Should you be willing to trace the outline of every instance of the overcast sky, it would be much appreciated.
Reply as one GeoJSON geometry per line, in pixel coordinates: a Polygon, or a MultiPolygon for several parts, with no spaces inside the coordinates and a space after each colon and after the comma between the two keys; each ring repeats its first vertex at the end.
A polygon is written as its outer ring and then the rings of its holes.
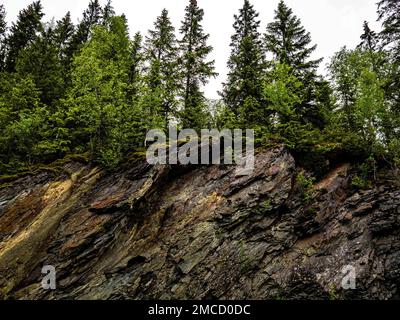
{"type": "MultiPolygon", "coordinates": [[[[362,32],[362,24],[364,20],[370,21],[372,27],[379,30],[379,25],[376,21],[376,0],[285,0],[301,20],[306,29],[311,32],[313,41],[318,45],[315,56],[325,58],[321,72],[331,56],[343,46],[353,47],[359,42],[359,38],[362,32]]],[[[221,83],[226,79],[226,62],[230,53],[229,45],[232,32],[233,16],[243,4],[243,0],[198,0],[199,5],[205,10],[204,25],[205,30],[210,34],[210,44],[215,48],[211,56],[216,62],[216,67],[219,77],[211,81],[205,90],[207,98],[218,98],[217,90],[221,90],[221,83]]],[[[131,34],[139,31],[144,34],[151,28],[154,21],[164,7],[168,9],[174,25],[178,29],[184,14],[184,9],[189,0],[114,0],[113,5],[118,15],[123,13],[127,16],[131,34]]],[[[74,20],[77,21],[88,4],[90,0],[42,0],[46,20],[53,18],[59,19],[69,10],[74,20]]],[[[260,14],[261,24],[261,32],[264,33],[266,24],[272,20],[279,0],[250,0],[260,14]]],[[[33,1],[31,0],[0,0],[0,4],[4,4],[7,12],[7,18],[9,22],[14,21],[19,11],[33,1]]],[[[107,0],[99,0],[104,4],[107,0]]]]}

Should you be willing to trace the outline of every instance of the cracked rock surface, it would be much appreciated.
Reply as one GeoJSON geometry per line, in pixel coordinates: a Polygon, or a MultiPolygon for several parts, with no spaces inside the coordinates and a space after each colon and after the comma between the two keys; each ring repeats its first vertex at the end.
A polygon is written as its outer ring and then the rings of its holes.
{"type": "Polygon", "coordinates": [[[305,201],[296,179],[298,168],[292,155],[281,146],[257,153],[254,172],[248,176],[236,176],[234,166],[179,167],[151,166],[140,160],[127,169],[114,173],[108,173],[79,162],[68,163],[61,174],[46,172],[21,178],[0,189],[0,298],[5,299],[305,299],[399,299],[400,271],[400,186],[386,180],[365,191],[357,191],[350,187],[351,167],[348,163],[340,165],[314,184],[311,200],[305,201]],[[52,265],[56,268],[57,290],[44,290],[41,286],[43,265],[52,265]],[[355,267],[356,274],[356,290],[342,289],[343,270],[347,266],[355,267]]]}

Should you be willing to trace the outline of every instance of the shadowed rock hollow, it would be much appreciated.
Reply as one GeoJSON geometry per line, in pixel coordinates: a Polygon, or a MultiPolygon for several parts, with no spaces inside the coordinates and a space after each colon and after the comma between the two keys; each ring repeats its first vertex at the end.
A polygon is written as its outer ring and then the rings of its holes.
{"type": "Polygon", "coordinates": [[[306,201],[296,179],[299,170],[293,157],[282,146],[256,154],[255,170],[251,176],[235,176],[235,168],[230,166],[189,167],[148,166],[144,161],[138,161],[127,169],[111,175],[77,161],[65,165],[61,174],[44,172],[22,178],[0,188],[0,298],[17,299],[291,299],[367,298],[380,299],[398,298],[400,281],[400,187],[386,178],[369,190],[359,191],[349,187],[352,167],[348,164],[341,164],[315,185],[311,200],[306,201]],[[57,272],[57,289],[53,291],[41,289],[41,270],[44,265],[54,265],[57,272]],[[341,289],[342,269],[348,264],[356,269],[356,290],[341,289]]]}

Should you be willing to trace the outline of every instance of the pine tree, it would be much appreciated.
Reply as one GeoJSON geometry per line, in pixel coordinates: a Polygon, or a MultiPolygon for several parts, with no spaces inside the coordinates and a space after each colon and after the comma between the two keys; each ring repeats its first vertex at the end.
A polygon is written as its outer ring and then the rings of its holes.
{"type": "Polygon", "coordinates": [[[141,34],[138,31],[134,36],[134,37],[130,45],[130,59],[128,76],[129,80],[129,85],[127,90],[128,94],[129,101],[133,104],[137,103],[139,98],[139,94],[141,90],[142,84],[142,77],[144,57],[143,51],[142,44],[143,39],[141,34]]]}
{"type": "Polygon", "coordinates": [[[371,29],[370,29],[368,21],[364,21],[363,27],[363,31],[364,31],[360,38],[362,40],[358,47],[365,50],[376,51],[378,44],[378,35],[371,29]]]}
{"type": "Polygon", "coordinates": [[[378,11],[379,19],[382,23],[382,29],[380,36],[383,42],[383,47],[385,47],[390,56],[390,59],[393,66],[391,74],[385,89],[387,97],[391,102],[393,114],[397,119],[398,123],[400,123],[400,97],[399,93],[400,81],[400,2],[396,0],[381,0],[378,4],[378,11]]]}
{"type": "Polygon", "coordinates": [[[150,91],[155,97],[159,105],[154,107],[160,114],[163,118],[164,126],[168,127],[171,114],[175,110],[176,104],[176,96],[179,84],[178,81],[178,51],[177,42],[174,34],[175,30],[168,15],[168,12],[165,8],[154,24],[154,30],[149,30],[149,35],[146,40],[145,49],[145,55],[149,63],[149,69],[147,77],[147,84],[150,91]]]}
{"type": "Polygon", "coordinates": [[[226,104],[236,115],[240,114],[244,121],[248,123],[250,122],[259,121],[256,110],[244,110],[243,107],[248,104],[245,102],[251,100],[255,102],[254,107],[258,109],[265,107],[262,98],[262,82],[265,65],[265,60],[262,48],[262,43],[261,36],[258,30],[260,23],[258,19],[259,14],[254,9],[248,0],[245,0],[243,7],[240,11],[239,15],[234,16],[235,21],[233,26],[235,30],[231,43],[231,55],[228,62],[229,73],[227,82],[224,86],[223,97],[226,104]]]}
{"type": "Polygon", "coordinates": [[[284,2],[280,1],[278,8],[275,12],[275,16],[274,21],[268,24],[265,39],[267,51],[273,53],[276,60],[291,67],[296,76],[300,78],[304,77],[307,74],[315,72],[319,65],[322,59],[314,60],[310,59],[311,54],[315,51],[316,45],[310,46],[311,42],[311,34],[305,30],[301,23],[300,19],[295,16],[290,8],[286,6],[284,2]]]}
{"type": "Polygon", "coordinates": [[[102,11],[102,21],[103,25],[107,25],[108,22],[109,24],[110,19],[115,16],[115,12],[111,2],[111,0],[108,0],[102,11]]]}
{"type": "Polygon", "coordinates": [[[90,0],[88,7],[83,13],[83,19],[78,25],[74,34],[72,38],[69,50],[71,57],[81,49],[84,44],[88,41],[91,35],[91,32],[94,26],[101,24],[102,20],[102,14],[103,10],[98,0],[90,0]]]}
{"type": "Polygon", "coordinates": [[[35,40],[38,34],[42,29],[42,25],[41,20],[44,15],[42,11],[42,6],[40,1],[36,1],[31,4],[25,9],[19,12],[18,18],[16,22],[12,24],[10,31],[10,35],[7,40],[8,47],[8,51],[6,61],[6,70],[10,72],[15,71],[16,61],[20,53],[27,45],[35,40]]]}
{"type": "Polygon", "coordinates": [[[66,126],[70,138],[75,149],[83,151],[89,150],[95,159],[106,166],[115,166],[119,161],[131,142],[128,138],[135,133],[137,124],[130,121],[133,117],[131,106],[127,96],[131,58],[130,43],[126,21],[123,17],[111,17],[109,26],[95,26],[92,38],[74,59],[72,77],[72,85],[63,104],[67,107],[66,116],[66,126]]]}
{"type": "Polygon", "coordinates": [[[301,23],[300,19],[295,16],[290,8],[286,6],[281,0],[275,13],[274,21],[268,24],[265,39],[266,50],[273,54],[275,60],[282,64],[289,66],[296,77],[302,84],[298,91],[302,101],[296,107],[296,111],[301,117],[303,123],[311,123],[319,127],[324,126],[324,116],[319,108],[319,104],[317,92],[319,83],[316,71],[322,59],[312,60],[310,55],[316,50],[316,45],[311,45],[311,34],[305,30],[301,23]]]}
{"type": "Polygon", "coordinates": [[[70,12],[68,12],[61,20],[57,21],[56,26],[54,30],[54,40],[58,50],[60,59],[66,64],[69,63],[70,58],[72,58],[69,50],[75,28],[73,22],[72,24],[70,12]]]}
{"type": "Polygon", "coordinates": [[[6,54],[6,44],[5,39],[6,41],[6,36],[7,24],[5,19],[6,17],[6,13],[3,5],[0,5],[0,73],[4,71],[4,66],[6,54]]]}
{"type": "Polygon", "coordinates": [[[40,92],[36,87],[33,80],[28,77],[22,78],[15,74],[9,74],[5,77],[0,77],[0,172],[17,170],[26,165],[29,165],[43,159],[43,154],[36,153],[34,149],[40,139],[39,134],[39,130],[43,127],[44,119],[41,113],[42,108],[40,103],[39,96],[40,92]]]}
{"type": "Polygon", "coordinates": [[[204,109],[205,103],[205,99],[202,90],[202,86],[208,83],[209,78],[218,75],[214,71],[214,61],[207,61],[208,55],[212,52],[213,48],[206,44],[210,34],[206,34],[201,24],[204,16],[204,11],[199,8],[196,0],[191,0],[185,11],[185,17],[182,23],[180,30],[182,37],[180,44],[181,57],[180,62],[182,70],[182,86],[181,95],[183,102],[183,109],[181,115],[182,126],[186,128],[199,129],[204,128],[205,113],[204,109]]]}
{"type": "Polygon", "coordinates": [[[30,76],[34,81],[36,86],[41,92],[41,102],[49,106],[55,101],[59,99],[63,96],[65,89],[63,72],[64,70],[59,55],[58,44],[55,42],[54,31],[51,26],[47,26],[35,40],[24,49],[20,53],[16,63],[16,72],[20,75],[24,77],[30,76]]]}
{"type": "Polygon", "coordinates": [[[378,4],[378,11],[379,19],[382,23],[383,30],[382,30],[380,35],[384,42],[384,45],[393,45],[394,47],[395,54],[400,60],[400,2],[397,0],[381,0],[378,4]]]}

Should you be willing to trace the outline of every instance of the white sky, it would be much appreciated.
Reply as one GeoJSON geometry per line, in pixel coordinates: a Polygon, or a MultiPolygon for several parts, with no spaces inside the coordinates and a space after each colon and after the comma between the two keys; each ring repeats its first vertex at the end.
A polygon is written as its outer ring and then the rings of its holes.
{"type": "MultiPolygon", "coordinates": [[[[313,42],[318,45],[315,56],[325,58],[321,68],[321,72],[331,56],[343,46],[353,47],[359,43],[359,38],[362,32],[362,24],[364,20],[369,21],[374,29],[379,30],[379,25],[376,21],[376,0],[286,0],[287,4],[301,20],[306,29],[311,32],[313,42]]],[[[220,75],[217,79],[210,81],[205,90],[207,98],[218,98],[217,90],[221,90],[221,83],[225,80],[227,71],[226,63],[230,53],[229,43],[232,32],[233,17],[243,5],[243,0],[198,0],[199,6],[205,10],[204,25],[205,31],[210,33],[210,43],[214,48],[211,58],[216,60],[216,70],[220,75]]],[[[117,14],[125,14],[128,19],[131,35],[138,31],[144,34],[152,27],[154,21],[164,7],[168,9],[172,20],[177,30],[180,26],[180,22],[183,18],[184,9],[189,0],[113,0],[113,5],[117,14]]],[[[45,20],[49,20],[54,17],[59,20],[69,10],[75,22],[80,18],[83,11],[88,6],[89,0],[42,0],[45,14],[45,20]]],[[[260,32],[264,33],[266,24],[272,20],[279,0],[250,0],[260,14],[261,26],[260,32]]],[[[4,4],[6,9],[8,22],[15,20],[19,11],[34,0],[0,0],[0,4],[4,4]]],[[[107,0],[99,0],[103,5],[107,0]]]]}

